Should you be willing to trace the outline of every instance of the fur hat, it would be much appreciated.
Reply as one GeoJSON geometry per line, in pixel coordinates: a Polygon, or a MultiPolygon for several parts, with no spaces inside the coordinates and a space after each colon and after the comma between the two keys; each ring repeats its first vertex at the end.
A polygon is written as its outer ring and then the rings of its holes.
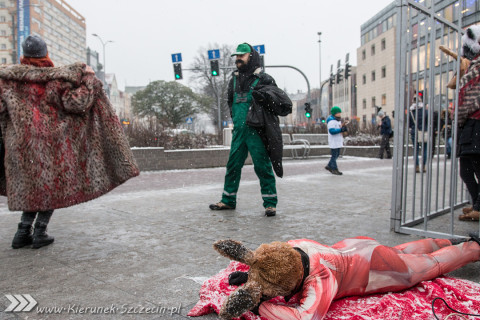
{"type": "Polygon", "coordinates": [[[240,242],[233,240],[219,240],[214,245],[214,249],[224,256],[233,260],[249,265],[248,279],[244,286],[239,287],[227,298],[222,307],[219,314],[222,319],[229,319],[239,317],[244,313],[256,307],[261,301],[261,299],[269,299],[279,296],[287,296],[293,293],[302,282],[304,272],[301,254],[290,245],[284,242],[273,242],[269,244],[263,244],[254,251],[250,250],[240,242]]]}
{"type": "Polygon", "coordinates": [[[42,58],[46,57],[48,52],[47,47],[47,46],[44,40],[38,36],[34,35],[29,35],[23,42],[22,44],[23,54],[24,57],[35,58],[42,58]]]}
{"type": "Polygon", "coordinates": [[[480,53],[480,26],[474,25],[475,26],[470,26],[462,37],[462,41],[463,45],[461,51],[461,55],[466,58],[472,60],[477,57],[480,53]]]}

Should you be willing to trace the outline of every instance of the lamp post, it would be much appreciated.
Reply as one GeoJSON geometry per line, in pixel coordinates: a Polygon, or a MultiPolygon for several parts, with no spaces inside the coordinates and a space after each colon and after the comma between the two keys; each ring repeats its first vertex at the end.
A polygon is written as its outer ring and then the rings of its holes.
{"type": "MultiPolygon", "coordinates": [[[[321,32],[317,32],[317,33],[319,37],[318,44],[319,42],[319,81],[319,86],[322,86],[321,66],[321,32]]],[[[319,94],[318,105],[320,113],[322,109],[321,106],[321,100],[322,102],[321,91],[323,90],[320,90],[319,94]]]]}
{"type": "Polygon", "coordinates": [[[98,34],[94,33],[92,35],[98,38],[100,41],[103,47],[103,82],[105,87],[106,85],[106,70],[105,53],[105,48],[108,43],[113,43],[113,41],[109,40],[105,42],[102,39],[98,34]]]}

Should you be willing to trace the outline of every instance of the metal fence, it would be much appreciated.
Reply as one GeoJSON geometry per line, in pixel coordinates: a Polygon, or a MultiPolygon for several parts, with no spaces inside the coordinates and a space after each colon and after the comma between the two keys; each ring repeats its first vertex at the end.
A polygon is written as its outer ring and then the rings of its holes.
{"type": "MultiPolygon", "coordinates": [[[[445,17],[442,10],[437,9],[433,0],[416,1],[406,0],[397,0],[396,67],[396,94],[394,150],[394,163],[392,185],[392,200],[391,227],[396,232],[440,238],[465,235],[469,232],[478,230],[478,223],[458,221],[458,209],[468,201],[468,195],[459,176],[458,169],[458,161],[455,157],[457,129],[456,124],[456,112],[454,112],[454,121],[449,120],[449,107],[455,109],[458,99],[458,90],[447,89],[447,83],[459,73],[460,62],[440,51],[439,46],[442,45],[456,52],[460,51],[462,31],[461,25],[462,1],[457,2],[457,17],[445,17]],[[450,136],[449,129],[450,125],[452,142],[450,160],[446,148],[450,136]]],[[[459,76],[455,82],[458,89],[459,76]]]]}

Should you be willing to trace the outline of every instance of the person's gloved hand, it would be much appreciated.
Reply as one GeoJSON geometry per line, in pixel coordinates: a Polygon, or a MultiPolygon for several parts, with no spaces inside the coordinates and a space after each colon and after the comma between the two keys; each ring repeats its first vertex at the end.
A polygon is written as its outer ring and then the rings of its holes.
{"type": "Polygon", "coordinates": [[[257,90],[253,90],[252,93],[253,98],[259,103],[264,101],[265,99],[264,95],[259,91],[257,90]]]}
{"type": "Polygon", "coordinates": [[[235,271],[229,275],[228,280],[229,285],[234,285],[238,286],[247,282],[248,278],[248,272],[235,271]]]}
{"type": "Polygon", "coordinates": [[[341,127],[341,132],[346,132],[347,131],[347,127],[346,126],[342,126],[344,127],[341,127]]]}

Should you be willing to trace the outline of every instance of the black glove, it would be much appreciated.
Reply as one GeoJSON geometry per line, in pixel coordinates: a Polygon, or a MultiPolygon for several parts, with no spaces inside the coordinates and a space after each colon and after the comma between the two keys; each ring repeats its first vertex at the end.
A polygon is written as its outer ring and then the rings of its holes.
{"type": "Polygon", "coordinates": [[[253,90],[252,93],[253,98],[257,101],[256,102],[260,103],[264,101],[265,99],[264,94],[257,90],[253,90]]]}
{"type": "Polygon", "coordinates": [[[345,126],[344,126],[341,128],[341,132],[346,132],[347,131],[347,127],[345,126]]]}
{"type": "Polygon", "coordinates": [[[248,278],[248,272],[235,271],[229,275],[228,280],[229,285],[233,285],[238,286],[247,282],[248,278]]]}

